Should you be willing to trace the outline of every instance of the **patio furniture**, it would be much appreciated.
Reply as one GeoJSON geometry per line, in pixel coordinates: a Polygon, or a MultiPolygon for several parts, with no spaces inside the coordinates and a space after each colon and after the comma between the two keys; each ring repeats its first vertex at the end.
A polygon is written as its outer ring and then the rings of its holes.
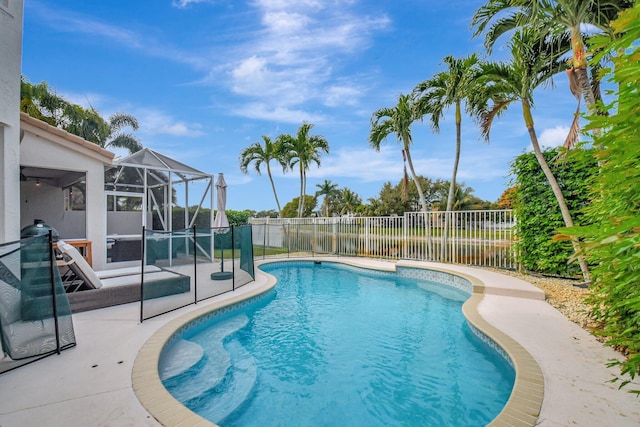
{"type": "Polygon", "coordinates": [[[144,285],[140,268],[135,267],[97,272],[92,269],[76,248],[62,241],[58,243],[58,247],[67,258],[69,267],[78,278],[82,279],[83,285],[69,290],[68,297],[73,312],[77,312],[112,306],[131,302],[140,301],[143,291],[144,299],[149,299],[187,292],[190,290],[190,277],[152,265],[145,266],[144,275],[144,285]]]}

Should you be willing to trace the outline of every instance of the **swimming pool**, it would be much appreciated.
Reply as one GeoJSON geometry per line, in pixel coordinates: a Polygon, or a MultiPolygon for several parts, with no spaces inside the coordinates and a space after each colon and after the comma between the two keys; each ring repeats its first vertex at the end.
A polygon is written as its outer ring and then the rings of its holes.
{"type": "Polygon", "coordinates": [[[195,412],[214,422],[227,425],[484,425],[495,417],[506,403],[513,386],[514,372],[505,359],[472,332],[461,312],[462,303],[471,293],[463,283],[451,283],[462,288],[438,284],[425,279],[429,270],[402,268],[396,273],[381,272],[328,263],[289,262],[264,265],[261,269],[277,277],[279,283],[274,291],[243,306],[215,316],[203,323],[183,329],[162,352],[160,367],[165,386],[179,400],[195,412]]]}

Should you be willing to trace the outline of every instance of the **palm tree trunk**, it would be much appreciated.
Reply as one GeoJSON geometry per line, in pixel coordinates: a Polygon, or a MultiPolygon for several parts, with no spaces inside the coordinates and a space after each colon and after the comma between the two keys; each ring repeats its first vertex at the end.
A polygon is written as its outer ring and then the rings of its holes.
{"type": "Polygon", "coordinates": [[[426,200],[424,194],[422,190],[413,166],[408,143],[406,140],[404,142],[407,161],[413,179],[416,185],[420,200],[422,209],[420,210],[427,215],[426,228],[427,249],[427,253],[430,260],[431,260],[433,256],[433,252],[431,234],[431,213],[427,212],[426,200]]]}
{"type": "Polygon", "coordinates": [[[576,78],[580,87],[588,109],[590,114],[595,113],[596,102],[594,94],[587,71],[587,61],[584,48],[584,43],[581,32],[579,27],[571,27],[570,31],[573,56],[571,64],[574,70],[576,78]]]}
{"type": "Polygon", "coordinates": [[[270,181],[276,202],[278,210],[278,217],[281,217],[281,208],[277,194],[275,186],[270,169],[269,163],[267,163],[267,170],[270,181]]]}
{"type": "Polygon", "coordinates": [[[456,101],[456,150],[454,159],[454,163],[451,182],[447,199],[442,243],[441,254],[441,261],[445,258],[448,240],[448,232],[451,213],[448,212],[452,211],[456,187],[456,180],[461,148],[461,108],[460,101],[456,101]]]}
{"type": "Polygon", "coordinates": [[[301,163],[300,164],[300,195],[298,209],[298,218],[302,217],[302,206],[303,202],[304,182],[304,176],[303,169],[301,163]]]}
{"type": "MultiPolygon", "coordinates": [[[[565,199],[554,175],[545,160],[539,145],[534,127],[529,105],[523,103],[523,113],[534,151],[535,156],[545,176],[551,187],[559,206],[564,222],[567,227],[573,227],[574,225],[572,218],[565,199]]],[[[585,282],[590,282],[590,272],[584,256],[580,255],[580,248],[579,243],[576,237],[572,237],[571,240],[574,251],[577,256],[578,260],[585,282]]]]}
{"type": "Polygon", "coordinates": [[[575,75],[580,87],[587,106],[588,110],[590,114],[594,114],[596,106],[596,101],[586,67],[580,67],[578,68],[574,68],[575,75]]]}
{"type": "Polygon", "coordinates": [[[427,209],[426,202],[424,194],[422,190],[413,166],[411,157],[408,146],[407,141],[405,141],[405,150],[410,171],[413,179],[416,185],[421,205],[421,210],[426,213],[427,209]]]}

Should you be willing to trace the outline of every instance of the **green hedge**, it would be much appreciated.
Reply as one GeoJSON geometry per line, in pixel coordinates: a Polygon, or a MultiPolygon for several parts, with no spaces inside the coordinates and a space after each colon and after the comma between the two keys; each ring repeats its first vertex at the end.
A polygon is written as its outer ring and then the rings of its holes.
{"type": "MultiPolygon", "coordinates": [[[[578,263],[570,260],[573,254],[573,249],[569,241],[554,241],[553,236],[565,225],[555,197],[533,153],[526,153],[517,157],[511,166],[516,188],[513,208],[517,219],[517,237],[516,248],[520,265],[526,270],[537,273],[570,277],[578,276],[581,272],[578,263]]],[[[587,203],[587,186],[595,167],[595,160],[593,168],[585,167],[585,163],[578,163],[572,160],[572,156],[561,157],[558,149],[544,151],[544,156],[560,186],[575,223],[580,223],[580,211],[587,203]]]]}

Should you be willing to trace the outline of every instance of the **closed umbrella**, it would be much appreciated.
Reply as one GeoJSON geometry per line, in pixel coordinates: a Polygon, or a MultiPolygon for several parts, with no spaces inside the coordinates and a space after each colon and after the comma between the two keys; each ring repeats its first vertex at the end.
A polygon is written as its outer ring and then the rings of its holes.
{"type": "MultiPolygon", "coordinates": [[[[227,216],[225,211],[226,207],[226,189],[227,185],[225,181],[222,173],[218,173],[218,178],[216,183],[217,199],[217,212],[214,221],[213,227],[217,229],[229,228],[229,224],[227,216]]],[[[220,233],[225,233],[229,230],[214,230],[220,233]]]]}
{"type": "MultiPolygon", "coordinates": [[[[220,243],[222,240],[222,235],[226,235],[229,231],[229,222],[225,211],[226,207],[226,190],[227,186],[222,173],[219,173],[216,184],[217,198],[217,212],[214,219],[213,230],[215,234],[221,236],[217,239],[220,244],[221,262],[221,268],[220,272],[224,272],[224,246],[220,243]]],[[[229,278],[230,274],[212,273],[210,278],[217,280],[229,278]]]]}

